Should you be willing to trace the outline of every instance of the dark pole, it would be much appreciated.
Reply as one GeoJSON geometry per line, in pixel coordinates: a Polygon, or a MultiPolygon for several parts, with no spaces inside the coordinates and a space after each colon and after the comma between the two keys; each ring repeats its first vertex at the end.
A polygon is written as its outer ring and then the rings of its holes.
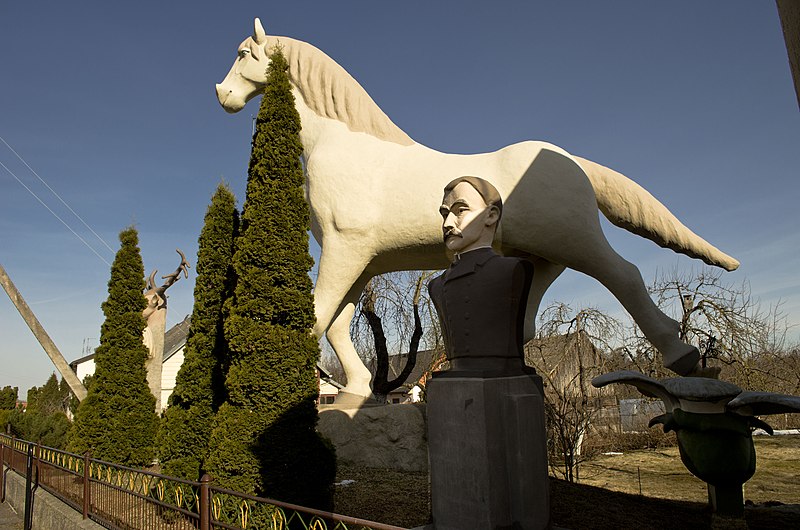
{"type": "Polygon", "coordinates": [[[91,491],[90,484],[90,454],[88,450],[84,455],[84,463],[83,486],[83,509],[82,511],[83,519],[87,519],[89,516],[89,512],[91,500],[90,495],[91,491]]]}
{"type": "Polygon", "coordinates": [[[210,530],[211,527],[210,522],[211,505],[210,490],[210,486],[211,478],[208,474],[204,474],[200,481],[199,502],[200,530],[210,530]]]}
{"type": "Polygon", "coordinates": [[[0,442],[0,472],[2,472],[2,477],[0,477],[0,502],[5,502],[5,470],[3,469],[5,466],[5,443],[0,442]]]}
{"type": "Polygon", "coordinates": [[[200,530],[211,530],[211,478],[206,472],[200,480],[200,530]]]}
{"type": "Polygon", "coordinates": [[[24,510],[24,530],[32,530],[32,510],[33,506],[32,489],[32,480],[33,468],[34,450],[32,444],[28,444],[26,467],[25,505],[24,510]]]}

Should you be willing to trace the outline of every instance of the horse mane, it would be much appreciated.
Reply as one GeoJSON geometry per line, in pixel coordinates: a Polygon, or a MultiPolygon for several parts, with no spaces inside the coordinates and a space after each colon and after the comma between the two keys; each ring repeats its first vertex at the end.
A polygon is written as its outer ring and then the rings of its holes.
{"type": "MultiPolygon", "coordinates": [[[[368,133],[380,139],[404,145],[411,145],[415,143],[409,136],[390,120],[359,83],[343,68],[326,54],[312,45],[292,38],[269,36],[263,50],[268,54],[274,46],[281,47],[289,65],[289,76],[300,92],[307,106],[320,116],[341,121],[352,131],[368,133]]],[[[255,44],[251,38],[242,45],[255,44]]]]}

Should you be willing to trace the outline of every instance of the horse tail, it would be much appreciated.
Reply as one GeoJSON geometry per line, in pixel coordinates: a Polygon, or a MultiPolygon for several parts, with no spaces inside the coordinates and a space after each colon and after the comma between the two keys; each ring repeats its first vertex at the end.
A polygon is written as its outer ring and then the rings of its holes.
{"type": "Polygon", "coordinates": [[[641,186],[623,175],[606,167],[579,157],[574,157],[587,175],[594,189],[598,206],[600,210],[610,222],[633,233],[651,240],[660,246],[701,260],[710,265],[718,266],[730,271],[738,268],[739,262],[734,258],[724,253],[693,232],[676,218],[666,207],[641,186]]]}

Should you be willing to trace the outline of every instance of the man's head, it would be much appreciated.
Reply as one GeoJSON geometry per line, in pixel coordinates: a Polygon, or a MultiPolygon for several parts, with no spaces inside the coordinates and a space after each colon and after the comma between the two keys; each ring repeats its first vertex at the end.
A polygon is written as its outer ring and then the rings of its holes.
{"type": "Polygon", "coordinates": [[[442,225],[444,241],[449,250],[459,253],[491,245],[498,222],[502,214],[502,200],[495,187],[485,180],[475,176],[466,176],[455,179],[445,186],[443,202],[439,209],[443,219],[442,225]]]}

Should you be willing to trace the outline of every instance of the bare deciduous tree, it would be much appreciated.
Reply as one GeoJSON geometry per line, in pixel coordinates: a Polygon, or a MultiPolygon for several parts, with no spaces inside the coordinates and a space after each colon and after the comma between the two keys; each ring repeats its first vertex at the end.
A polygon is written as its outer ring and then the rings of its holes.
{"type": "MultiPolygon", "coordinates": [[[[749,284],[745,281],[740,284],[730,284],[723,281],[721,272],[705,268],[700,270],[681,273],[676,270],[658,275],[650,289],[659,307],[679,322],[681,339],[696,346],[703,355],[703,362],[721,369],[723,378],[749,390],[760,390],[795,394],[800,389],[798,381],[800,374],[792,360],[787,343],[789,327],[780,302],[765,309],[752,295],[749,284]]],[[[637,330],[629,344],[629,350],[637,353],[631,356],[643,365],[658,358],[652,348],[637,330]]],[[[661,372],[651,365],[645,373],[661,372]]],[[[655,373],[659,375],[671,376],[667,373],[655,373]]]]}
{"type": "Polygon", "coordinates": [[[606,371],[607,353],[621,338],[622,328],[617,320],[599,310],[590,308],[577,311],[562,303],[554,303],[540,313],[538,338],[526,344],[526,362],[535,367],[543,380],[545,391],[545,408],[548,430],[548,444],[551,468],[554,472],[569,481],[578,481],[580,464],[591,456],[582,449],[582,443],[590,427],[601,411],[602,398],[608,391],[593,388],[590,383],[592,378],[606,371]]]}
{"type": "Polygon", "coordinates": [[[423,333],[419,310],[419,303],[423,282],[426,276],[422,273],[417,280],[412,301],[413,327],[409,348],[404,367],[395,379],[389,380],[389,356],[386,338],[381,318],[375,313],[377,296],[371,281],[367,284],[361,304],[361,313],[366,319],[372,333],[375,352],[375,370],[372,383],[373,394],[377,402],[385,403],[390,392],[403,384],[411,373],[415,366],[419,343],[423,333]]]}
{"type": "MultiPolygon", "coordinates": [[[[430,349],[443,349],[438,317],[428,295],[426,285],[428,280],[438,272],[432,271],[400,271],[377,276],[371,279],[363,292],[351,324],[351,337],[358,353],[373,373],[372,387],[376,400],[384,402],[388,393],[404,384],[415,365],[417,352],[430,349]],[[389,382],[390,356],[407,353],[404,368],[394,379],[389,382]]],[[[335,380],[344,383],[344,372],[330,347],[323,345],[322,362],[335,380]]]]}

